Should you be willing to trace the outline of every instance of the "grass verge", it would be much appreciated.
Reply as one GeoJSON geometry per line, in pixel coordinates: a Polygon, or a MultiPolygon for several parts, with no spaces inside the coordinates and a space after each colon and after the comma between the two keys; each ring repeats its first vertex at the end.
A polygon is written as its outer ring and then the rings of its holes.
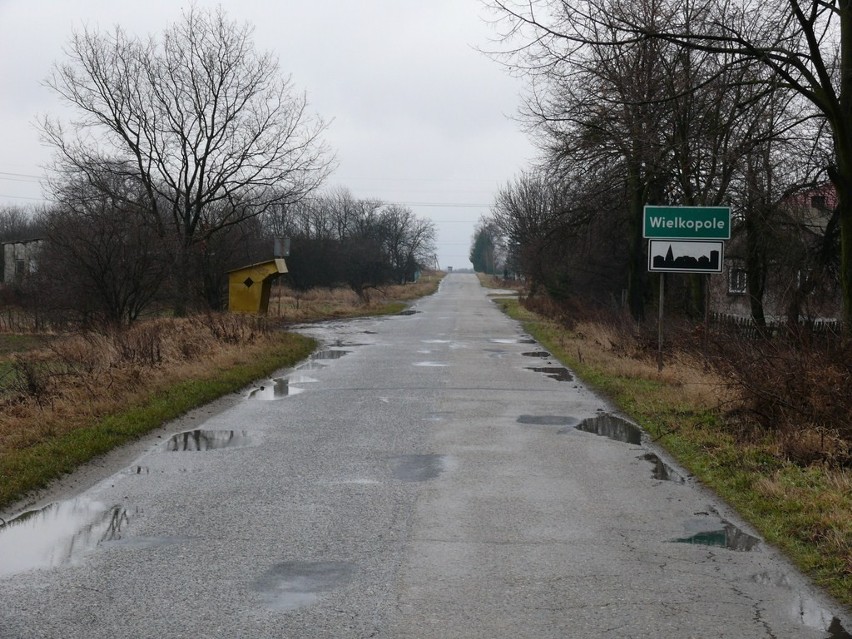
{"type": "Polygon", "coordinates": [[[49,482],[93,459],[154,429],[196,407],[238,390],[278,369],[290,366],[307,357],[315,347],[314,340],[295,334],[278,333],[261,343],[242,347],[239,359],[227,368],[219,370],[202,369],[202,373],[186,378],[169,375],[162,378],[147,392],[117,409],[76,428],[23,447],[5,447],[0,454],[0,507],[7,506],[31,491],[47,486],[49,482]]]}
{"type": "Polygon", "coordinates": [[[498,304],[511,316],[521,321],[526,330],[585,381],[608,397],[621,410],[633,418],[703,484],[713,490],[763,535],[767,542],[782,550],[795,564],[844,605],[852,608],[852,473],[847,469],[818,465],[799,465],[786,461],[772,432],[738,432],[736,425],[727,421],[728,409],[736,406],[736,398],[728,396],[723,384],[688,355],[673,357],[661,374],[654,360],[639,354],[618,335],[592,323],[579,323],[571,329],[524,309],[517,300],[498,300],[498,304]]]}

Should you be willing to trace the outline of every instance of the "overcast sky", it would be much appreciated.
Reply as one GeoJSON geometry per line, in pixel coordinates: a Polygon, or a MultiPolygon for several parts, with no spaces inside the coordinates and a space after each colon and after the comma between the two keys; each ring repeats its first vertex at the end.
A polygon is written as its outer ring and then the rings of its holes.
{"type": "MultiPolygon", "coordinates": [[[[196,0],[199,7],[221,5],[232,19],[254,25],[256,49],[273,51],[297,88],[306,91],[312,110],[331,123],[325,139],[336,153],[338,165],[327,186],[347,186],[356,197],[370,197],[406,204],[419,215],[436,221],[438,232],[438,256],[441,267],[469,268],[468,253],[474,223],[489,210],[495,191],[529,165],[536,152],[514,119],[522,85],[475,48],[488,46],[493,31],[478,0],[196,0]]],[[[114,0],[0,0],[0,203],[32,204],[44,200],[39,178],[51,152],[41,144],[34,123],[38,115],[63,113],[59,99],[41,84],[55,61],[60,60],[71,32],[84,26],[107,30],[117,23],[133,34],[159,33],[179,17],[186,4],[172,0],[149,0],[133,3],[114,0]]]]}

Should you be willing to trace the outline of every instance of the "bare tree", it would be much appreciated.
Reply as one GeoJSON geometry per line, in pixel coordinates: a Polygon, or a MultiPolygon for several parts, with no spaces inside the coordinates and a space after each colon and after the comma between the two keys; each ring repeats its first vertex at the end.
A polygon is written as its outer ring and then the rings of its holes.
{"type": "Polygon", "coordinates": [[[650,41],[664,41],[683,48],[719,56],[727,68],[756,63],[767,70],[765,87],[796,92],[824,121],[831,132],[834,153],[826,169],[837,192],[841,246],[841,277],[844,321],[847,331],[852,324],[852,4],[847,0],[780,0],[776,2],[757,0],[578,0],[569,3],[561,0],[492,0],[492,4],[508,22],[512,33],[527,32],[533,42],[543,42],[573,50],[589,45],[614,47],[650,41]]]}
{"type": "Polygon", "coordinates": [[[134,321],[156,298],[167,276],[168,266],[167,249],[148,219],[137,210],[146,203],[144,188],[137,180],[115,180],[110,190],[112,197],[93,187],[81,176],[77,181],[68,182],[59,193],[60,203],[42,216],[47,232],[46,243],[40,254],[36,285],[40,304],[49,310],[63,314],[71,313],[84,323],[92,321],[124,326],[134,321]]]}
{"type": "Polygon", "coordinates": [[[41,221],[41,209],[30,207],[8,206],[0,206],[0,242],[10,242],[40,238],[44,231],[41,221]]]}
{"type": "MultiPolygon", "coordinates": [[[[117,26],[110,34],[87,30],[74,34],[67,49],[68,61],[57,65],[45,83],[80,114],[67,128],[51,119],[41,121],[44,137],[57,149],[57,170],[89,174],[93,185],[103,184],[103,175],[132,176],[144,186],[150,206],[146,213],[162,236],[172,233],[178,238],[177,270],[188,272],[192,246],[221,230],[280,203],[298,201],[320,184],[330,169],[330,156],[320,138],[326,124],[308,114],[305,96],[296,92],[289,78],[282,76],[276,59],[269,53],[256,53],[252,40],[252,28],[229,21],[221,9],[205,10],[193,6],[158,39],[138,40],[117,26]]],[[[175,309],[184,312],[189,288],[186,278],[180,277],[181,286],[175,309]]]]}

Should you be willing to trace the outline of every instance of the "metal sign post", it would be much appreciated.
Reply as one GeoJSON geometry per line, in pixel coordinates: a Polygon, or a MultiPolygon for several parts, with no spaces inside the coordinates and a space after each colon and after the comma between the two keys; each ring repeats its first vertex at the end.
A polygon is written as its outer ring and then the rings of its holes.
{"type": "MultiPolygon", "coordinates": [[[[731,219],[729,207],[702,207],[652,206],[644,207],[643,236],[649,240],[648,249],[649,271],[660,273],[658,332],[658,372],[663,370],[664,306],[664,281],[666,272],[713,274],[722,272],[724,256],[724,240],[730,239],[731,219]]],[[[707,298],[706,307],[709,307],[709,281],[708,277],[707,298]]]]}
{"type": "Polygon", "coordinates": [[[658,309],[658,372],[663,371],[663,329],[664,307],[664,287],[665,273],[660,273],[660,283],[658,309]]]}

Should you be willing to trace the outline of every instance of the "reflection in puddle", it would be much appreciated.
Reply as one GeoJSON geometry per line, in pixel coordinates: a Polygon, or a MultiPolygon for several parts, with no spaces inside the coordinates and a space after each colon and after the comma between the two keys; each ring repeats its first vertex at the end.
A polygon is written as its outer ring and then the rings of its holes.
{"type": "Polygon", "coordinates": [[[299,370],[316,370],[328,367],[327,365],[317,361],[311,360],[299,365],[297,368],[299,370]]]}
{"type": "Polygon", "coordinates": [[[542,358],[546,358],[551,357],[551,353],[544,351],[534,351],[530,352],[526,352],[521,355],[527,357],[542,358]]]}
{"type": "Polygon", "coordinates": [[[734,525],[722,519],[715,522],[704,519],[696,519],[686,522],[687,532],[692,532],[691,536],[670,540],[674,543],[681,543],[717,547],[738,551],[751,551],[760,543],[759,539],[744,532],[734,525]]]}
{"type": "Polygon", "coordinates": [[[604,414],[596,417],[583,420],[577,427],[578,430],[588,432],[607,437],[614,440],[631,444],[641,445],[642,432],[640,428],[621,418],[608,414],[604,414]]]}
{"type": "Polygon", "coordinates": [[[676,483],[685,483],[685,478],[682,476],[670,466],[666,464],[654,453],[647,453],[641,457],[643,460],[648,461],[653,465],[653,477],[658,480],[665,481],[672,481],[676,483]]]}
{"type": "Polygon", "coordinates": [[[166,444],[166,450],[173,452],[205,451],[228,448],[235,448],[248,446],[253,442],[247,431],[207,430],[193,430],[175,434],[166,444]]]}
{"type": "Polygon", "coordinates": [[[422,361],[414,363],[414,366],[423,367],[446,367],[450,364],[433,361],[422,361]]]}
{"type": "Polygon", "coordinates": [[[800,589],[795,588],[787,574],[765,572],[756,575],[751,579],[757,583],[790,591],[792,598],[790,608],[791,615],[803,626],[828,633],[827,639],[852,639],[852,635],[844,627],[840,619],[827,609],[818,601],[800,589]]]}
{"type": "Polygon", "coordinates": [[[138,465],[125,469],[121,474],[130,475],[146,475],[150,474],[150,469],[145,466],[138,465]]]}
{"type": "Polygon", "coordinates": [[[429,344],[450,344],[452,340],[438,339],[430,339],[428,340],[421,340],[422,343],[429,344]]]}
{"type": "Polygon", "coordinates": [[[290,386],[290,379],[286,378],[280,378],[269,381],[271,383],[252,390],[249,394],[249,398],[259,400],[263,400],[267,401],[280,399],[291,395],[295,395],[304,392],[304,389],[293,387],[290,386]]]}
{"type": "Polygon", "coordinates": [[[318,360],[334,360],[339,359],[348,354],[352,351],[344,350],[339,350],[327,349],[325,350],[318,351],[311,355],[311,359],[318,360]]]}
{"type": "Polygon", "coordinates": [[[444,470],[446,465],[446,458],[444,455],[432,454],[425,454],[421,455],[405,455],[394,458],[393,475],[396,479],[406,482],[421,482],[430,480],[439,477],[444,470]]]}
{"type": "Polygon", "coordinates": [[[25,512],[0,527],[0,576],[6,576],[38,568],[54,567],[71,563],[101,543],[120,538],[121,530],[129,521],[126,511],[122,506],[108,507],[101,503],[85,498],[79,498],[50,504],[43,509],[25,512]]]}
{"type": "Polygon", "coordinates": [[[322,594],[347,585],[355,572],[355,566],[349,563],[337,562],[285,562],[272,567],[254,582],[254,590],[262,594],[268,607],[281,611],[289,611],[314,604],[322,594]]]}
{"type": "Polygon", "coordinates": [[[575,418],[568,416],[544,415],[522,415],[517,419],[517,423],[539,425],[562,426],[570,426],[576,424],[578,420],[575,418]]]}
{"type": "MultiPolygon", "coordinates": [[[[297,374],[293,374],[288,377],[290,384],[316,383],[320,381],[315,378],[311,377],[307,375],[297,374]]],[[[291,394],[293,392],[291,388],[291,394]]]]}
{"type": "Polygon", "coordinates": [[[525,345],[537,344],[536,340],[529,338],[493,338],[488,340],[489,342],[497,344],[527,344],[525,345]]]}
{"type": "Polygon", "coordinates": [[[565,382],[573,381],[573,376],[567,368],[563,367],[531,367],[527,369],[544,374],[549,377],[558,381],[565,382]]]}

